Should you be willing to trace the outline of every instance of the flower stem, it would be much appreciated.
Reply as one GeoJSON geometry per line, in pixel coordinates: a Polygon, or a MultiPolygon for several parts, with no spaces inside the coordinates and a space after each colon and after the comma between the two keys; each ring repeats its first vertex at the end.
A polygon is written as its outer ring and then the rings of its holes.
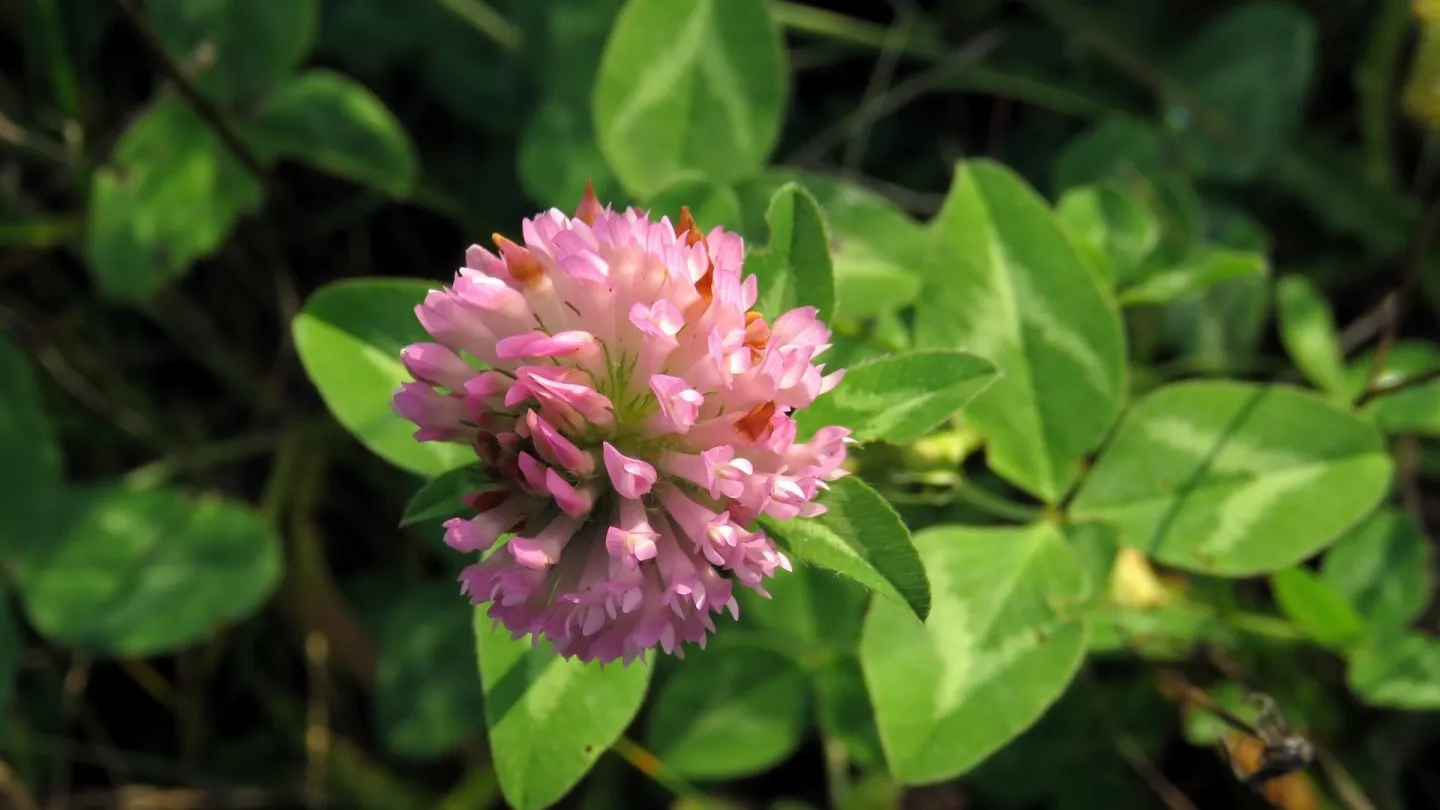
{"type": "Polygon", "coordinates": [[[612,746],[612,750],[641,773],[669,790],[678,797],[686,797],[696,799],[704,799],[706,794],[667,767],[658,757],[636,742],[622,735],[612,746]]]}
{"type": "Polygon", "coordinates": [[[1037,508],[1017,503],[980,487],[969,481],[962,481],[955,491],[958,499],[965,503],[996,517],[1019,523],[1034,523],[1041,519],[1043,513],[1037,508]]]}

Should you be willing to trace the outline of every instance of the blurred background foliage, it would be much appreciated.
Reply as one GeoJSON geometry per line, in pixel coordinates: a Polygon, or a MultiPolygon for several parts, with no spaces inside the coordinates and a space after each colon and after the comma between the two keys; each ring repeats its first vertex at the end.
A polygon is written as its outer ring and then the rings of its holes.
{"type": "MultiPolygon", "coordinates": [[[[861,0],[810,3],[704,0],[703,26],[674,30],[662,0],[632,1],[608,51],[619,0],[18,0],[0,7],[0,567],[0,794],[10,807],[231,807],[478,808],[501,802],[485,739],[470,619],[432,513],[395,526],[422,474],[454,466],[399,434],[365,439],[403,470],[384,465],[342,431],[388,410],[362,369],[325,367],[325,348],[396,330],[364,319],[366,288],[334,287],[290,330],[307,296],[326,282],[370,275],[443,279],[470,245],[549,205],[572,209],[589,178],[603,199],[734,227],[763,244],[771,192],[797,178],[820,200],[835,239],[837,364],[908,347],[915,333],[944,329],[943,296],[913,269],[926,261],[922,225],[939,210],[957,159],[991,156],[1039,188],[1125,307],[1132,395],[1187,376],[1305,381],[1346,403],[1374,384],[1440,368],[1440,267],[1434,237],[1440,139],[1440,3],[1419,1],[861,0]],[[642,116],[627,115],[626,98],[679,71],[682,90],[642,116]],[[718,134],[707,109],[741,103],[756,139],[718,134]],[[294,339],[321,348],[310,365],[328,410],[296,359],[294,339]],[[689,120],[683,143],[667,139],[674,116],[689,120]]],[[[904,791],[888,781],[855,655],[861,598],[822,574],[789,592],[797,605],[747,604],[743,624],[786,640],[787,654],[756,649],[678,671],[664,658],[635,734],[666,763],[625,742],[565,800],[572,807],[964,808],[1111,808],[1259,806],[1208,747],[1217,731],[1163,699],[1150,664],[1206,657],[1262,672],[1292,719],[1333,752],[1334,807],[1440,808],[1440,725],[1431,711],[1440,707],[1440,651],[1404,627],[1436,631],[1431,534],[1440,523],[1440,384],[1421,385],[1368,406],[1397,455],[1399,500],[1340,541],[1316,572],[1298,568],[1242,586],[1115,562],[1108,618],[1096,624],[1089,669],[1033,728],[957,782],[904,791]],[[1393,631],[1397,653],[1345,672],[1300,639],[1345,646],[1364,625],[1393,631]],[[1282,615],[1213,620],[1216,605],[1241,610],[1272,591],[1282,615]],[[744,689],[724,686],[729,665],[768,676],[744,689]]],[[[964,433],[909,446],[867,448],[860,464],[912,523],[996,523],[995,506],[956,497],[964,433]]],[[[991,472],[965,468],[983,484],[1006,488],[991,472]]]]}

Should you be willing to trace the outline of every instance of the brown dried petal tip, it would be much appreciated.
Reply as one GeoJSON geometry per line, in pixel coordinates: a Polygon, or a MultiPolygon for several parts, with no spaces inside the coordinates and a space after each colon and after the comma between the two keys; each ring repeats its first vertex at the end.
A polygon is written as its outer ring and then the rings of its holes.
{"type": "Polygon", "coordinates": [[[513,278],[523,284],[529,285],[538,281],[544,274],[544,265],[525,248],[497,233],[492,235],[493,240],[501,252],[510,274],[513,278]]]}
{"type": "Polygon", "coordinates": [[[776,410],[776,405],[772,400],[754,407],[735,423],[736,430],[750,441],[758,441],[765,433],[776,410]]]}
{"type": "Polygon", "coordinates": [[[683,206],[681,210],[681,216],[674,226],[674,230],[677,237],[683,236],[687,245],[692,246],[704,240],[704,235],[694,219],[688,206],[683,206]]]}
{"type": "Polygon", "coordinates": [[[592,180],[587,179],[583,196],[576,212],[576,218],[589,225],[593,225],[598,216],[604,211],[595,193],[592,180]]]}

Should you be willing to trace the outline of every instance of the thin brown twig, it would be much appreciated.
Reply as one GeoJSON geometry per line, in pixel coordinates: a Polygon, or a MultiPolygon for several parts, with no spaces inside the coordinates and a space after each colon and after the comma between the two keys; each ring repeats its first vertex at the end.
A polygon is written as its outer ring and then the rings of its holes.
{"type": "Polygon", "coordinates": [[[1116,749],[1132,769],[1170,810],[1198,810],[1197,806],[1153,764],[1133,737],[1119,724],[1093,675],[1087,670],[1082,670],[1094,708],[1109,731],[1116,749]]]}
{"type": "Polygon", "coordinates": [[[1377,398],[1417,387],[1440,379],[1440,366],[1403,378],[1390,384],[1371,386],[1356,402],[1356,406],[1362,406],[1377,398]]]}
{"type": "Polygon", "coordinates": [[[304,647],[309,680],[309,693],[307,709],[307,724],[305,736],[306,762],[304,795],[306,807],[310,810],[323,810],[328,804],[327,789],[327,765],[330,755],[331,741],[329,711],[329,646],[327,638],[321,632],[311,632],[305,640],[304,647]]]}
{"type": "Polygon", "coordinates": [[[114,0],[115,4],[157,63],[161,71],[172,84],[180,95],[215,133],[241,164],[264,186],[283,199],[285,195],[271,180],[264,163],[233,129],[219,109],[199,92],[167,50],[164,44],[135,6],[134,0],[114,0]]]}
{"type": "Polygon", "coordinates": [[[915,99],[938,88],[951,75],[961,71],[993,50],[999,45],[1004,33],[999,29],[991,29],[976,36],[970,42],[932,67],[896,84],[886,93],[867,104],[862,104],[853,112],[818,133],[795,150],[784,162],[789,164],[806,165],[815,163],[832,147],[841,142],[858,127],[867,125],[903,107],[915,99]]]}
{"type": "Polygon", "coordinates": [[[1412,247],[1403,277],[1394,294],[1393,302],[1383,326],[1369,370],[1363,400],[1371,397],[1385,366],[1390,351],[1397,339],[1401,323],[1411,307],[1414,290],[1419,283],[1425,260],[1436,232],[1440,227],[1440,197],[1430,205],[1423,224],[1412,247]]]}
{"type": "MultiPolygon", "coordinates": [[[[918,11],[911,0],[892,0],[891,4],[896,16],[895,22],[887,29],[886,36],[860,103],[861,107],[869,106],[885,94],[887,86],[892,80],[905,44],[909,39],[914,28],[918,11]]],[[[848,136],[841,164],[848,170],[857,171],[861,168],[874,120],[861,119],[848,136]]]]}

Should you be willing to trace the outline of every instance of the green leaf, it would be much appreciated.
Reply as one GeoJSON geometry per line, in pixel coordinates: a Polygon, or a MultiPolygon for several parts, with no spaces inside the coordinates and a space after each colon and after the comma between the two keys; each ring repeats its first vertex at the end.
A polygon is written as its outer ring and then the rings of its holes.
{"type": "Polygon", "coordinates": [[[819,567],[801,564],[792,573],[779,572],[772,584],[767,584],[768,598],[749,588],[737,589],[736,596],[740,609],[740,625],[768,634],[779,648],[793,653],[795,660],[807,666],[823,657],[852,653],[858,645],[861,619],[870,592],[851,580],[819,567]]]}
{"type": "Polygon", "coordinates": [[[1268,271],[1268,262],[1262,254],[1218,249],[1203,249],[1175,266],[1152,273],[1120,292],[1120,304],[1127,307],[1168,303],[1195,295],[1223,282],[1235,279],[1249,278],[1264,279],[1268,271]]]}
{"type": "Polygon", "coordinates": [[[348,77],[329,70],[313,70],[289,78],[267,98],[256,119],[249,124],[248,135],[254,147],[269,158],[282,155],[321,170],[402,197],[409,194],[417,173],[416,154],[401,124],[377,96],[348,77]]]}
{"type": "Polygon", "coordinates": [[[838,740],[845,748],[849,758],[864,770],[884,771],[884,754],[875,720],[875,715],[859,660],[854,656],[844,656],[832,660],[811,674],[819,727],[826,738],[838,740]]]}
{"type": "Polygon", "coordinates": [[[997,376],[994,366],[979,357],[961,352],[943,351],[923,351],[892,356],[862,363],[848,368],[839,386],[817,398],[812,405],[800,411],[797,416],[801,433],[806,436],[823,426],[838,425],[851,428],[855,439],[862,442],[882,440],[895,444],[905,444],[915,440],[951,416],[994,382],[997,376]]]}
{"type": "Polygon", "coordinates": [[[1350,602],[1372,627],[1401,627],[1423,614],[1433,586],[1429,543],[1416,521],[1407,511],[1383,507],[1344,535],[1324,556],[1321,570],[1323,579],[1350,602]]]}
{"type": "Polygon", "coordinates": [[[775,193],[770,202],[766,217],[771,239],[764,249],[749,251],[745,259],[745,273],[758,276],[759,296],[756,307],[771,320],[796,307],[815,306],[823,319],[834,311],[834,273],[829,251],[829,238],[823,216],[814,197],[798,185],[788,184],[775,193]]]}
{"type": "Polygon", "coordinates": [[[1272,591],[1282,612],[1293,621],[1310,637],[1320,644],[1339,649],[1347,648],[1361,638],[1365,629],[1360,616],[1344,596],[1328,582],[1302,566],[1276,571],[1271,578],[1272,591]]]}
{"type": "Polygon", "coordinates": [[[889,200],[853,182],[830,176],[771,167],[761,174],[741,182],[736,188],[746,220],[743,232],[751,239],[763,238],[768,231],[762,217],[776,191],[789,182],[796,182],[814,195],[822,210],[831,235],[830,248],[834,267],[836,304],[834,319],[864,320],[900,309],[916,301],[922,292],[919,271],[924,262],[928,239],[920,224],[889,200]]]}
{"type": "Polygon", "coordinates": [[[375,75],[399,60],[417,55],[421,51],[428,30],[444,12],[437,3],[417,4],[409,0],[346,0],[342,2],[322,2],[316,53],[334,58],[349,71],[362,75],[375,75]]]}
{"type": "Polygon", "coordinates": [[[1332,395],[1342,394],[1347,388],[1344,361],[1335,322],[1328,303],[1318,289],[1302,276],[1291,275],[1281,278],[1277,283],[1276,292],[1281,340],[1294,363],[1318,389],[1332,395]]]}
{"type": "Polygon", "coordinates": [[[1002,807],[1054,810],[1113,810],[1151,807],[1154,801],[1144,781],[1137,778],[1117,745],[1097,743],[1096,735],[1112,728],[1123,728],[1129,751],[1150,758],[1162,757],[1172,734],[1174,707],[1166,703],[1150,676],[1107,675],[1103,680],[1073,682],[1060,699],[1037,723],[966,776],[966,783],[974,786],[975,792],[1002,807]]]}
{"type": "Polygon", "coordinates": [[[959,166],[945,206],[933,221],[928,294],[916,308],[916,340],[921,347],[968,350],[993,362],[1002,375],[966,408],[966,421],[986,438],[989,465],[1004,478],[1051,503],[1060,500],[1077,474],[1079,458],[1098,444],[1115,418],[1124,392],[1124,347],[1119,314],[1044,202],[1022,180],[998,164],[982,161],[959,166]]]}
{"type": "Polygon", "coordinates": [[[1127,283],[1134,279],[1137,269],[1159,244],[1162,233],[1157,215],[1132,193],[1115,182],[1072,189],[1062,196],[1057,207],[1057,215],[1068,232],[1105,260],[1108,280],[1127,283]]]}
{"type": "Polygon", "coordinates": [[[15,691],[15,680],[20,668],[21,660],[24,650],[24,638],[9,605],[8,599],[0,599],[0,711],[9,716],[15,691]]]}
{"type": "Polygon", "coordinates": [[[1300,124],[1316,64],[1318,32],[1314,21],[1302,10],[1288,3],[1261,0],[1232,8],[1209,25],[1179,54],[1170,71],[1171,78],[1192,97],[1200,112],[1176,105],[1164,113],[1197,176],[1229,181],[1246,181],[1278,156],[1300,124]],[[1224,129],[1220,139],[1215,138],[1214,126],[1224,129]],[[1213,118],[1208,132],[1202,116],[1213,118]]]}
{"type": "Polygon", "coordinates": [[[152,0],[144,5],[148,21],[172,58],[190,71],[198,88],[219,103],[246,101],[279,83],[306,57],[318,31],[319,0],[152,0]]]}
{"type": "Polygon", "coordinates": [[[808,715],[806,676],[791,657],[767,649],[732,647],[692,653],[658,692],[646,724],[646,740],[651,751],[678,775],[705,780],[731,779],[763,772],[787,758],[800,744],[808,715]]]}
{"type": "Polygon", "coordinates": [[[819,499],[829,510],[818,517],[783,521],[762,517],[761,521],[767,531],[785,546],[787,551],[802,560],[843,575],[903,605],[923,620],[930,610],[930,594],[924,568],[907,529],[894,510],[878,493],[853,475],[831,483],[830,489],[819,499]]]}
{"type": "Polygon", "coordinates": [[[1188,659],[1200,642],[1221,637],[1213,613],[1205,607],[1187,602],[1171,602],[1144,608],[1124,607],[1107,603],[1087,613],[1091,628],[1089,650],[1093,653],[1122,653],[1150,660],[1181,661],[1188,659]]]}
{"type": "Polygon", "coordinates": [[[108,163],[93,172],[84,251],[92,274],[102,294],[117,300],[137,302],[186,274],[193,262],[217,250],[239,218],[260,207],[264,197],[261,185],[183,101],[168,98],[154,105],[130,125],[122,136],[108,163]]]}
{"type": "Polygon", "coordinates": [[[474,628],[493,762],[505,799],[517,810],[538,810],[552,806],[574,787],[631,722],[643,701],[652,669],[643,661],[624,668],[618,664],[603,665],[560,658],[546,640],[533,645],[529,638],[513,639],[503,627],[493,631],[483,608],[474,612],[474,628]]]}
{"type": "Polygon", "coordinates": [[[487,480],[477,466],[471,465],[446,471],[428,481],[412,495],[406,505],[399,526],[403,527],[430,520],[443,520],[466,513],[470,509],[461,499],[480,490],[487,480]]]}
{"type": "Polygon", "coordinates": [[[1388,491],[1393,464],[1376,430],[1341,409],[1299,389],[1232,382],[1184,382],[1157,389],[1138,402],[1124,418],[1071,505],[1072,517],[1113,522],[1120,529],[1123,542],[1168,565],[1221,576],[1246,576],[1290,566],[1320,550],[1373,509],[1388,491]]]}
{"type": "Polygon", "coordinates": [[[1268,271],[1261,275],[1243,275],[1216,283],[1196,297],[1171,303],[1158,313],[1160,343],[1168,350],[1187,358],[1196,369],[1220,373],[1236,373],[1248,367],[1262,337],[1270,309],[1269,293],[1270,281],[1268,271]]]}
{"type": "Polygon", "coordinates": [[[191,497],[173,490],[134,491],[98,488],[72,493],[61,535],[42,553],[32,554],[20,568],[18,579],[21,595],[31,622],[40,633],[57,644],[80,652],[142,657],[168,653],[198,641],[256,611],[278,585],[283,571],[280,544],[272,529],[248,507],[212,496],[191,497]]]}
{"type": "Polygon", "coordinates": [[[695,0],[686,4],[665,0],[627,0],[611,32],[595,82],[593,108],[599,144],[619,179],[630,192],[644,198],[683,170],[697,170],[715,182],[728,183],[759,169],[778,139],[787,88],[781,35],[764,0],[695,0]]]}
{"type": "Polygon", "coordinates": [[[0,399],[0,457],[6,460],[0,468],[0,560],[26,549],[44,545],[52,532],[50,527],[56,504],[63,492],[61,449],[49,420],[29,359],[4,333],[0,333],[0,389],[5,393],[0,399]]]}
{"type": "Polygon", "coordinates": [[[730,188],[704,179],[694,174],[679,177],[666,184],[654,194],[646,198],[641,207],[648,210],[652,222],[663,216],[668,216],[672,224],[678,222],[682,207],[688,207],[698,227],[706,234],[717,225],[732,231],[737,230],[741,225],[740,203],[734,191],[730,188]]]}
{"type": "Polygon", "coordinates": [[[891,773],[902,783],[917,784],[947,780],[966,772],[1030,726],[1061,695],[1081,663],[1086,645],[1086,627],[1077,608],[1089,593],[1084,570],[1055,527],[1045,524],[1019,528],[936,527],[917,534],[916,545],[936,586],[932,612],[923,626],[903,608],[885,600],[873,600],[865,622],[859,655],[891,773]]]}
{"type": "Polygon", "coordinates": [[[616,199],[618,185],[596,144],[588,111],[568,104],[552,101],[540,105],[531,116],[521,135],[518,154],[519,179],[527,195],[542,205],[570,211],[580,202],[586,181],[592,181],[601,202],[616,199]]]}
{"type": "MultiPolygon", "coordinates": [[[[1416,434],[1424,436],[1440,436],[1440,378],[1391,393],[1381,393],[1364,407],[1363,413],[1372,418],[1381,429],[1390,434],[1416,434]]],[[[1376,384],[1381,387],[1395,385],[1412,377],[1440,368],[1440,350],[1433,343],[1417,340],[1402,340],[1395,343],[1386,355],[1381,373],[1376,377],[1376,384]]],[[[1374,360],[1373,353],[1368,353],[1354,360],[1349,369],[1347,392],[1353,400],[1364,392],[1374,360]]]]}
{"type": "Polygon", "coordinates": [[[347,280],[326,285],[312,295],[292,325],[297,350],[303,365],[334,417],[370,450],[400,468],[425,476],[434,476],[474,460],[473,450],[460,445],[414,440],[415,426],[392,411],[391,398],[397,387],[411,379],[400,361],[399,351],[408,344],[430,340],[415,318],[414,307],[422,302],[428,290],[439,288],[441,284],[414,279],[369,279],[347,280]]]}
{"type": "Polygon", "coordinates": [[[1069,142],[1060,152],[1055,161],[1055,187],[1062,191],[1092,184],[1128,174],[1148,176],[1166,171],[1168,163],[1160,136],[1150,124],[1138,119],[1118,115],[1105,118],[1069,142]]]}
{"type": "Polygon", "coordinates": [[[1383,636],[1375,638],[1373,643],[1361,648],[1351,657],[1347,677],[1350,688],[1363,702],[1376,706],[1413,711],[1431,711],[1440,709],[1440,640],[1419,634],[1405,634],[1397,638],[1383,636]]]}
{"type": "Polygon", "coordinates": [[[388,750],[400,756],[429,760],[447,754],[471,738],[478,738],[486,731],[482,690],[476,686],[472,622],[473,609],[450,582],[439,582],[412,589],[389,612],[380,635],[373,707],[375,727],[388,750]]]}

